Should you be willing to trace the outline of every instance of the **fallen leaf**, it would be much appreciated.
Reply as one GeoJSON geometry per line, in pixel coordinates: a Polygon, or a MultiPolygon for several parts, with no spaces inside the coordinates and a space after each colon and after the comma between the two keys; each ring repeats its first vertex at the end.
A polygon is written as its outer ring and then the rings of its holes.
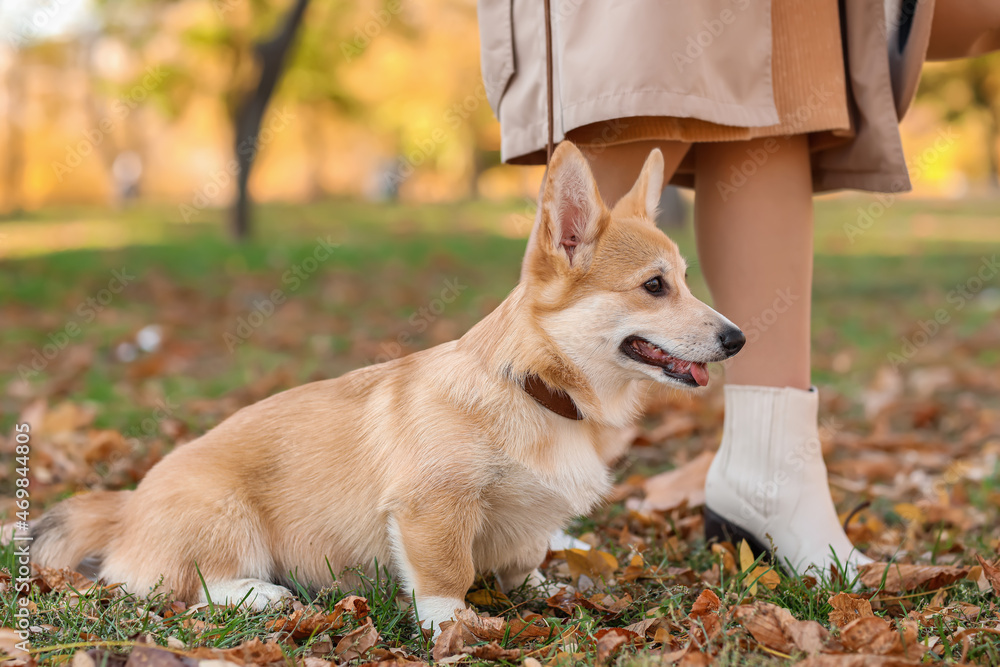
{"type": "Polygon", "coordinates": [[[375,646],[379,639],[379,635],[369,617],[365,623],[347,634],[338,643],[334,651],[341,660],[348,661],[362,657],[368,650],[375,646]]]}
{"type": "Polygon", "coordinates": [[[259,638],[255,638],[231,649],[221,649],[205,647],[200,647],[187,652],[186,655],[200,660],[225,660],[241,665],[267,665],[274,662],[284,662],[284,653],[280,645],[275,641],[262,642],[259,638]]]}
{"type": "Polygon", "coordinates": [[[479,607],[486,606],[513,606],[507,596],[501,592],[483,588],[473,591],[466,595],[466,601],[479,607]]]}
{"type": "Polygon", "coordinates": [[[554,628],[524,622],[519,619],[506,620],[501,618],[487,617],[482,617],[469,608],[456,613],[456,620],[462,622],[474,636],[481,640],[490,641],[507,639],[508,641],[525,642],[537,639],[548,639],[556,632],[554,628]]]}
{"type": "Polygon", "coordinates": [[[85,591],[93,586],[94,582],[86,576],[67,568],[60,569],[35,566],[39,577],[44,584],[41,588],[45,592],[51,591],[62,592],[75,590],[81,592],[85,591]]]}
{"type": "Polygon", "coordinates": [[[856,594],[841,592],[828,599],[834,610],[829,613],[829,622],[836,627],[842,627],[859,618],[874,616],[870,601],[866,598],[856,594]]]}
{"type": "Polygon", "coordinates": [[[711,545],[712,553],[721,556],[723,570],[729,574],[733,574],[737,573],[737,569],[735,557],[736,556],[734,547],[728,542],[720,543],[716,542],[711,545]]]}
{"type": "Polygon", "coordinates": [[[331,613],[316,612],[312,607],[302,607],[287,616],[275,619],[267,623],[265,627],[269,630],[285,634],[295,639],[301,639],[325,632],[333,632],[343,627],[347,621],[346,616],[352,616],[356,621],[360,622],[369,615],[370,611],[367,600],[359,596],[349,595],[337,603],[331,613]]]}
{"type": "Polygon", "coordinates": [[[30,646],[26,639],[23,639],[17,629],[5,627],[0,629],[0,650],[7,656],[14,659],[29,659],[29,653],[18,646],[30,646]]]}
{"type": "Polygon", "coordinates": [[[646,480],[643,486],[646,496],[638,506],[638,511],[647,513],[654,512],[668,512],[683,506],[694,508],[702,506],[705,500],[704,489],[709,467],[714,457],[713,452],[704,452],[689,462],[673,470],[657,475],[646,480]]]}
{"type": "Polygon", "coordinates": [[[780,577],[772,567],[768,567],[761,565],[754,567],[752,571],[748,571],[755,563],[756,559],[753,555],[752,550],[747,541],[743,540],[740,545],[740,561],[741,571],[747,574],[744,580],[748,585],[749,596],[756,595],[758,582],[764,585],[773,591],[780,582],[780,577]]]}
{"type": "Polygon", "coordinates": [[[751,605],[742,605],[733,610],[733,618],[743,626],[760,645],[785,653],[801,651],[811,654],[817,653],[827,648],[831,640],[829,632],[816,621],[802,621],[795,619],[788,610],[770,603],[758,601],[751,605]]]}
{"type": "Polygon", "coordinates": [[[594,636],[597,644],[597,663],[602,665],[608,663],[613,655],[618,651],[626,644],[632,642],[642,643],[642,636],[623,628],[600,629],[594,636]]]}
{"type": "Polygon", "coordinates": [[[510,661],[519,659],[522,655],[522,651],[517,649],[503,649],[495,640],[488,644],[469,647],[465,647],[463,651],[465,654],[481,660],[499,661],[504,660],[510,661]]]}
{"type": "Polygon", "coordinates": [[[692,605],[692,609],[688,616],[689,630],[693,642],[701,646],[711,639],[721,631],[721,622],[717,613],[721,607],[721,601],[715,593],[708,589],[704,589],[692,605]]]}
{"type": "Polygon", "coordinates": [[[860,653],[880,655],[899,655],[909,659],[918,659],[926,652],[926,648],[918,642],[918,624],[911,620],[901,621],[898,629],[883,618],[872,616],[856,619],[841,629],[840,638],[845,648],[860,653]]]}
{"type": "Polygon", "coordinates": [[[462,654],[467,643],[475,642],[475,637],[460,620],[442,624],[442,631],[435,642],[432,651],[432,656],[435,661],[439,661],[451,656],[462,654]]]}
{"type": "Polygon", "coordinates": [[[976,553],[976,557],[982,568],[983,574],[991,585],[996,596],[1000,596],[1000,563],[996,565],[991,564],[981,556],[976,553]]]}
{"type": "Polygon", "coordinates": [[[967,576],[970,568],[946,566],[888,563],[870,563],[859,567],[861,583],[869,588],[879,588],[885,575],[884,591],[893,594],[919,589],[934,590],[951,584],[967,576]]]}
{"type": "Polygon", "coordinates": [[[573,549],[567,549],[556,553],[554,555],[565,559],[569,568],[572,579],[576,581],[582,576],[588,576],[592,581],[604,580],[610,582],[619,565],[612,554],[594,549],[589,550],[573,549]]]}

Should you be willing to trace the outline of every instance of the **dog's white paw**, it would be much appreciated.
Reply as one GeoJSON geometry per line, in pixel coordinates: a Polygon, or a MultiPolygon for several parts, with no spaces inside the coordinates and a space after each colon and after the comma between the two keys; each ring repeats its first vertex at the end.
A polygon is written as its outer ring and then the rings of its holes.
{"type": "Polygon", "coordinates": [[[454,621],[456,610],[463,610],[468,607],[463,599],[435,596],[418,597],[414,604],[416,614],[421,626],[426,629],[430,628],[433,632],[433,639],[437,639],[441,632],[441,624],[446,621],[454,621]]]}
{"type": "MultiPolygon", "coordinates": [[[[207,583],[208,596],[214,604],[237,605],[245,606],[257,610],[262,610],[271,605],[277,604],[293,597],[291,591],[285,587],[262,580],[248,578],[244,579],[207,583]]],[[[205,590],[202,589],[202,602],[208,601],[205,597],[205,590]]]]}

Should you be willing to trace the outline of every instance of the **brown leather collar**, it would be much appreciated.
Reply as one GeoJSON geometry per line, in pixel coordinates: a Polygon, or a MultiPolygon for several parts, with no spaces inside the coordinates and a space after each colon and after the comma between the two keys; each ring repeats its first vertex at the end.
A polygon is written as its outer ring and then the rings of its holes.
{"type": "Polygon", "coordinates": [[[531,374],[525,377],[522,387],[534,400],[544,407],[557,414],[568,419],[577,420],[583,420],[583,416],[576,404],[564,390],[554,389],[545,383],[538,375],[531,374]]]}

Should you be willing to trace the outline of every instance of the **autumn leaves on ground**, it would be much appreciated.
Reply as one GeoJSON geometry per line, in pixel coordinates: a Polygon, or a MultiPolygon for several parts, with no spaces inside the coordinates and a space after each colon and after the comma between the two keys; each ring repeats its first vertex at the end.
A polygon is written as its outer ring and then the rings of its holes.
{"type": "MultiPolygon", "coordinates": [[[[491,578],[480,579],[468,596],[470,608],[434,642],[420,636],[396,582],[382,571],[358,590],[299,591],[295,604],[260,613],[213,605],[184,606],[166,594],[143,600],[74,572],[33,569],[19,582],[17,543],[0,550],[0,652],[14,664],[139,665],[523,664],[690,665],[721,663],[843,665],[1000,664],[1000,468],[1000,276],[990,272],[1000,247],[993,203],[897,203],[864,231],[843,226],[858,216],[858,200],[820,201],[817,214],[814,375],[821,392],[822,437],[834,495],[853,541],[879,562],[849,582],[822,571],[792,576],[754,558],[745,544],[704,544],[701,513],[704,472],[721,435],[721,370],[714,368],[709,391],[652,396],[629,455],[615,468],[618,482],[612,502],[569,528],[595,550],[552,552],[542,569],[552,580],[575,587],[553,595],[525,588],[503,596],[491,578]],[[16,632],[25,624],[31,641],[25,646],[16,632]]],[[[16,521],[19,471],[26,467],[31,516],[77,490],[132,487],[164,453],[196,437],[237,409],[283,389],[456,338],[500,302],[517,278],[526,220],[524,204],[405,207],[377,207],[342,202],[261,210],[261,240],[237,249],[223,239],[217,221],[181,226],[172,210],[138,209],[115,213],[61,211],[0,223],[0,361],[0,519],[16,521]],[[20,462],[16,426],[31,424],[28,460],[20,462]]],[[[687,257],[694,260],[691,233],[674,233],[687,257]]],[[[693,289],[707,296],[694,261],[693,289]]],[[[765,312],[753,326],[763,333],[771,315],[765,312]]]]}

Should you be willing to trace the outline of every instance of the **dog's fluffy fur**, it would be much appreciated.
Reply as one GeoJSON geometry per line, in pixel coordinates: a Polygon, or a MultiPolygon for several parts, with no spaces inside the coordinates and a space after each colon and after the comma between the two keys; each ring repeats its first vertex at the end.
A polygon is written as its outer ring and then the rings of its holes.
{"type": "Polygon", "coordinates": [[[241,601],[260,607],[285,596],[290,577],[317,587],[331,583],[331,572],[388,564],[414,596],[420,618],[438,625],[460,608],[477,572],[494,571],[503,587],[542,582],[537,572],[551,533],[598,503],[610,488],[609,464],[623,453],[618,432],[636,417],[643,392],[650,382],[690,385],[622,351],[629,338],[639,336],[674,357],[699,363],[723,360],[734,352],[720,340],[740,332],[726,319],[693,297],[685,284],[685,265],[675,246],[652,222],[662,185],[664,163],[659,151],[652,152],[633,190],[610,211],[602,203],[585,157],[565,141],[553,155],[519,285],[495,311],[459,339],[406,357],[286,391],[239,411],[202,437],[173,451],[152,469],[135,491],[90,493],[72,497],[52,509],[34,526],[34,557],[42,566],[75,567],[85,558],[100,559],[99,576],[138,594],[167,589],[186,601],[241,601]],[[521,388],[529,373],[570,395],[585,418],[576,422],[545,409],[521,388]],[[665,290],[650,294],[649,279],[659,277],[665,290]]]}

